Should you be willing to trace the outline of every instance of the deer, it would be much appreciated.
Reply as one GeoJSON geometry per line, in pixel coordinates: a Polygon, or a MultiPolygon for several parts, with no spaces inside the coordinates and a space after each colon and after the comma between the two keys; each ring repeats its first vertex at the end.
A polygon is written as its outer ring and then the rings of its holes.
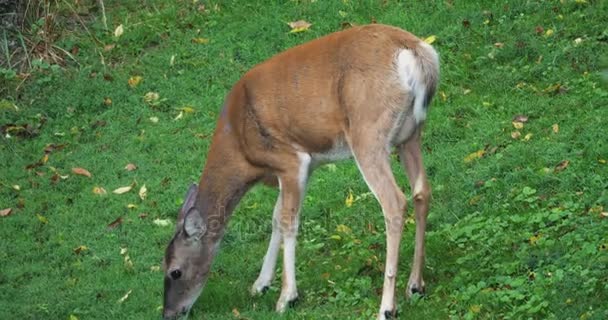
{"type": "Polygon", "coordinates": [[[396,281],[400,246],[407,210],[407,200],[397,183],[390,166],[391,152],[396,151],[410,183],[415,219],[415,242],[412,266],[405,296],[424,292],[425,231],[431,193],[422,158],[421,135],[429,107],[439,82],[439,56],[432,46],[407,31],[389,25],[371,24],[338,31],[284,51],[253,67],[233,86],[226,98],[213,135],[199,184],[190,186],[178,214],[175,233],[166,249],[163,262],[164,276],[163,319],[186,318],[209,277],[211,267],[230,217],[240,200],[251,187],[259,183],[278,187],[278,197],[272,215],[272,233],[259,275],[251,287],[252,294],[262,294],[270,287],[282,244],[282,285],[276,307],[276,312],[283,313],[298,297],[296,278],[296,248],[301,205],[311,172],[320,165],[353,158],[365,182],[379,203],[385,220],[386,250],[383,290],[377,319],[396,318],[396,281]]]}

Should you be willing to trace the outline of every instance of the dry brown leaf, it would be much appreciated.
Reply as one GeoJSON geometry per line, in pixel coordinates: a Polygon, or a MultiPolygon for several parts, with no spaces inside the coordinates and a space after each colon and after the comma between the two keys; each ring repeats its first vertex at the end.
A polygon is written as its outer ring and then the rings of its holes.
{"type": "Polygon", "coordinates": [[[240,318],[240,313],[237,308],[233,308],[232,312],[234,316],[234,317],[239,318],[240,318]]]}
{"type": "Polygon", "coordinates": [[[88,170],[85,169],[80,167],[75,167],[77,168],[72,168],[72,172],[77,175],[80,175],[85,176],[91,178],[92,175],[91,174],[88,170]]]}
{"type": "Polygon", "coordinates": [[[131,163],[130,163],[126,165],[124,169],[128,171],[132,171],[137,169],[137,166],[135,164],[131,163]]]}
{"type": "Polygon", "coordinates": [[[306,31],[309,29],[312,24],[306,21],[302,20],[300,20],[293,22],[289,22],[288,24],[292,30],[291,29],[290,33],[296,33],[306,31]]]}
{"type": "Polygon", "coordinates": [[[522,134],[518,131],[515,131],[511,133],[511,137],[514,139],[519,139],[521,135],[522,134]]]}
{"type": "Polygon", "coordinates": [[[143,79],[143,77],[139,76],[133,76],[128,79],[128,85],[132,88],[134,88],[140,84],[143,79]]]}
{"type": "Polygon", "coordinates": [[[0,210],[0,217],[5,217],[11,214],[12,212],[12,208],[5,208],[7,209],[0,210]]]}
{"type": "Polygon", "coordinates": [[[464,158],[464,162],[467,163],[469,163],[484,156],[485,152],[485,149],[481,149],[468,155],[464,158]]]}
{"type": "Polygon", "coordinates": [[[112,230],[119,226],[123,222],[123,218],[121,217],[119,217],[107,225],[107,229],[110,230],[112,230]]]}
{"type": "Polygon", "coordinates": [[[126,187],[121,187],[114,190],[113,189],[113,193],[118,194],[123,194],[129,192],[132,188],[132,186],[124,186],[126,187]]]}
{"type": "Polygon", "coordinates": [[[559,172],[565,170],[568,166],[570,162],[569,160],[564,160],[555,166],[554,171],[555,172],[559,172]]]}
{"type": "Polygon", "coordinates": [[[107,192],[104,188],[100,187],[94,187],[93,189],[93,193],[99,195],[106,195],[107,193],[107,192]]]}

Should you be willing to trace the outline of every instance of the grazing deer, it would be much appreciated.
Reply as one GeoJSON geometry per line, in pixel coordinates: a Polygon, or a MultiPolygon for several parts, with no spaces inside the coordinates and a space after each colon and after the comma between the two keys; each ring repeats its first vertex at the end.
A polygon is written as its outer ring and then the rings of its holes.
{"type": "Polygon", "coordinates": [[[185,317],[202,291],[231,213],[244,194],[257,182],[278,185],[280,192],[273,213],[272,234],[259,276],[251,289],[253,293],[263,293],[271,284],[281,243],[283,247],[283,265],[282,288],[275,310],[282,312],[298,297],[295,270],[295,255],[300,209],[308,178],[315,168],[325,163],[353,157],[366,183],[380,203],[386,226],[387,248],[382,299],[378,319],[387,319],[396,315],[395,290],[399,250],[406,209],[406,198],[395,181],[390,164],[391,148],[396,148],[409,179],[413,195],[416,223],[415,250],[406,295],[423,291],[424,238],[430,193],[421,155],[421,133],[429,105],[437,87],[439,75],[438,55],[433,48],[410,33],[394,27],[376,24],[352,28],[331,34],[280,53],[250,70],[236,83],[228,95],[216,128],[199,185],[191,185],[179,213],[174,236],[167,247],[164,262],[164,318],[185,317]]]}

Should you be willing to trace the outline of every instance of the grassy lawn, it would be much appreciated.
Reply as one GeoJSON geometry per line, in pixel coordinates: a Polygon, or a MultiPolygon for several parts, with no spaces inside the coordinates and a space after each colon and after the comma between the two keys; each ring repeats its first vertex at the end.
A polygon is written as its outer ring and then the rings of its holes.
{"type": "MultiPolygon", "coordinates": [[[[442,64],[442,82],[429,114],[424,137],[425,162],[433,190],[427,237],[426,296],[404,300],[413,249],[412,205],[401,249],[398,308],[403,319],[608,319],[608,86],[606,82],[608,61],[608,2],[592,0],[532,1],[313,1],[193,1],[131,0],[105,2],[109,31],[104,31],[98,8],[70,1],[59,3],[65,28],[54,44],[74,55],[61,67],[35,60],[26,81],[5,68],[0,70],[0,209],[13,208],[9,216],[0,217],[0,319],[158,319],[162,302],[162,272],[159,268],[166,244],[173,233],[177,211],[190,183],[198,181],[224,95],[246,70],[282,50],[354,24],[381,23],[399,26],[423,38],[432,36],[442,64]],[[302,19],[312,23],[310,30],[293,34],[286,23],[302,19]],[[71,168],[85,168],[92,176],[76,175],[71,168]],[[131,185],[131,191],[116,195],[112,190],[131,185]],[[113,30],[122,24],[124,33],[117,38],[113,30]],[[126,164],[135,164],[136,170],[125,170],[126,164]],[[147,196],[137,194],[145,184],[147,196]]],[[[208,283],[191,316],[195,319],[371,319],[379,309],[385,242],[381,210],[351,161],[319,168],[312,177],[304,204],[297,256],[299,303],[283,316],[273,312],[280,288],[280,276],[265,296],[252,298],[247,291],[257,276],[270,235],[272,210],[278,191],[260,186],[248,194],[234,213],[208,283]]],[[[410,194],[407,180],[396,159],[392,162],[400,185],[410,194]]]]}

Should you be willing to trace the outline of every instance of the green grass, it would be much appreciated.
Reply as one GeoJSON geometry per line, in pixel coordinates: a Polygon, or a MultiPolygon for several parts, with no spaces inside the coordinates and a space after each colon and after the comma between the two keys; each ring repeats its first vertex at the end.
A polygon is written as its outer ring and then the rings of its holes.
{"type": "MultiPolygon", "coordinates": [[[[442,83],[430,112],[424,136],[425,162],[434,191],[427,238],[426,298],[403,299],[413,251],[413,225],[408,223],[402,244],[399,282],[399,309],[403,319],[608,319],[608,219],[600,214],[608,210],[608,89],[601,76],[606,67],[608,32],[605,22],[608,6],[605,1],[337,1],[150,1],[105,1],[110,29],[123,23],[125,32],[119,39],[102,30],[101,18],[85,19],[89,34],[78,25],[63,33],[57,44],[67,50],[78,45],[77,64],[69,60],[66,69],[37,62],[25,84],[6,69],[0,73],[0,124],[43,124],[36,137],[3,136],[0,146],[0,209],[13,208],[12,215],[0,219],[0,319],[158,319],[162,302],[162,273],[150,268],[158,265],[174,228],[154,225],[154,219],[173,219],[189,184],[198,180],[218,114],[228,89],[248,68],[289,47],[340,29],[343,21],[362,24],[372,21],[399,26],[423,37],[434,35],[442,64],[442,83]],[[287,22],[303,19],[314,24],[308,32],[289,34],[287,22]],[[512,139],[512,118],[520,113],[529,117],[518,139],[512,139]],[[50,153],[46,163],[27,171],[26,166],[40,161],[48,144],[65,146],[50,153]],[[161,100],[151,106],[142,99],[147,92],[158,92],[161,100]],[[132,192],[116,196],[111,190],[137,182],[132,192]],[[89,169],[93,178],[71,174],[73,166],[89,169]],[[144,79],[135,89],[127,84],[133,75],[144,79]],[[144,183],[149,191],[143,202],[136,193],[144,183]],[[106,226],[120,216],[124,222],[112,231],[106,226]],[[120,248],[126,248],[133,266],[126,265],[120,248]],[[485,150],[483,157],[463,160],[477,150],[485,150]],[[553,170],[564,159],[570,162],[563,172],[553,170]],[[107,196],[94,195],[93,187],[105,187],[107,196]],[[174,121],[183,107],[196,110],[174,121]],[[124,171],[126,163],[136,163],[138,170],[124,171]],[[192,43],[193,38],[209,38],[206,44],[192,43]],[[109,43],[117,46],[108,52],[102,48],[109,43]],[[117,301],[131,291],[124,303],[117,301]]],[[[351,162],[318,169],[311,180],[304,203],[297,258],[300,304],[281,317],[272,311],[280,290],[280,276],[265,297],[251,298],[247,291],[257,276],[270,234],[270,219],[277,191],[258,186],[244,198],[233,217],[206,289],[193,309],[193,319],[235,319],[234,308],[246,319],[370,319],[379,307],[384,251],[383,221],[379,207],[351,162]],[[349,192],[359,197],[350,208],[344,205],[349,192]]],[[[395,174],[405,191],[408,182],[395,160],[395,174]]]]}

